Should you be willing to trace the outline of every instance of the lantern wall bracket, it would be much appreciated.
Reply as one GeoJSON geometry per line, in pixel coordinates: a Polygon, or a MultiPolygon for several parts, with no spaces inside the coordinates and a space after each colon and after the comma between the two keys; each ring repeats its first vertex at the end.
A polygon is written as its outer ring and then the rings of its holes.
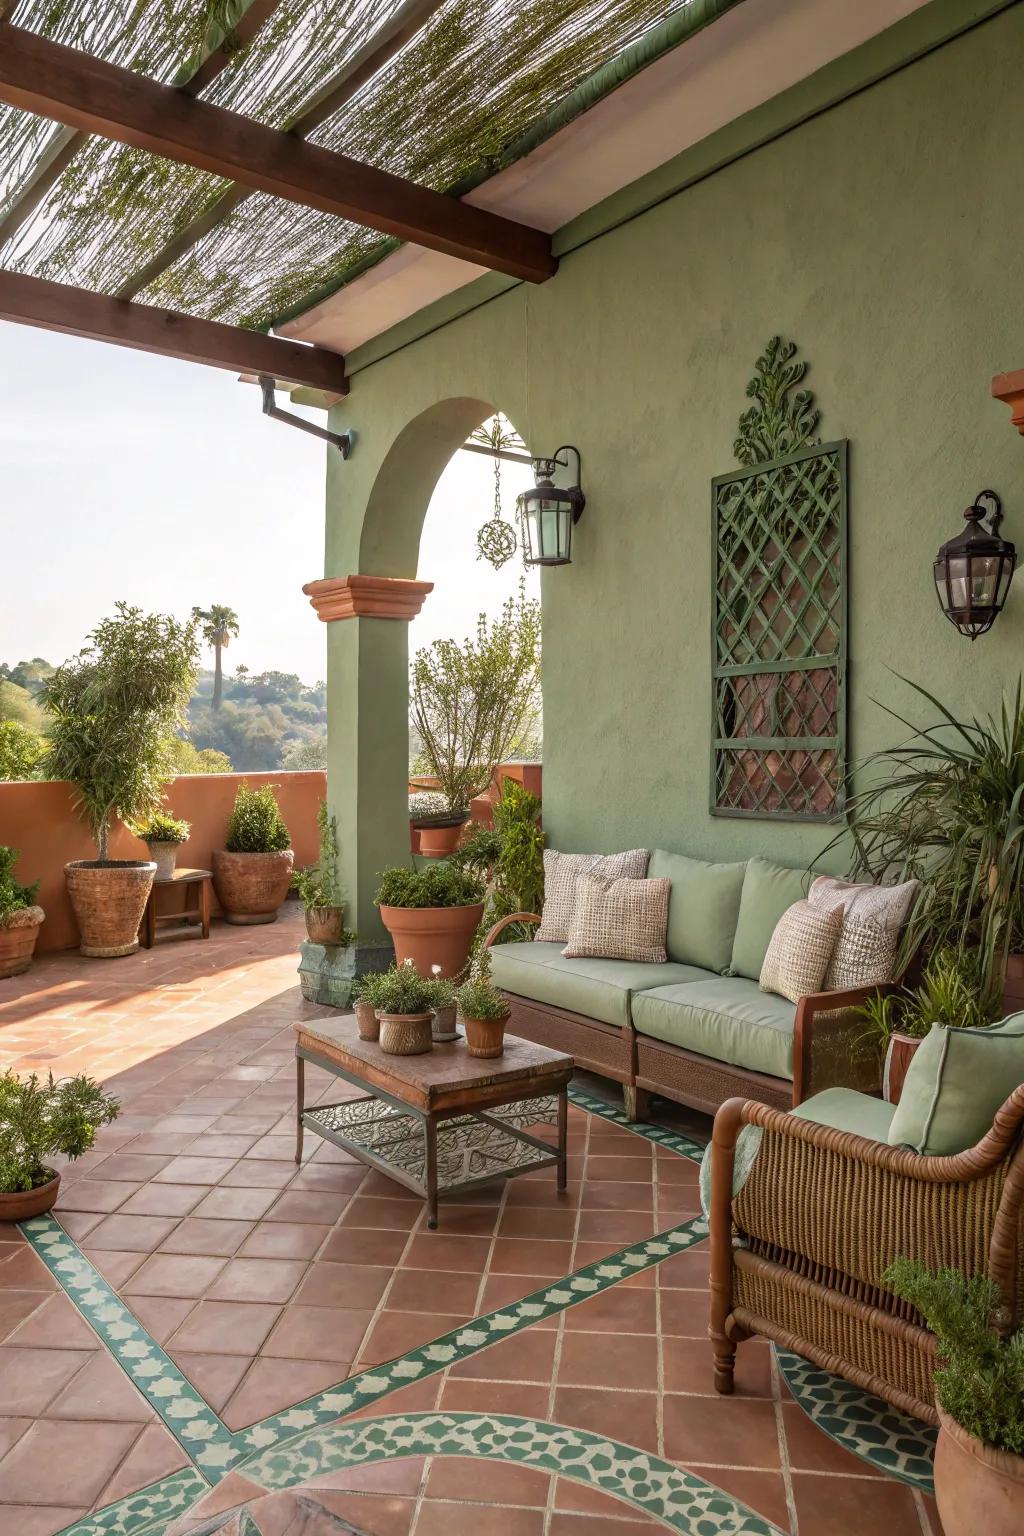
{"type": "Polygon", "coordinates": [[[965,514],[992,535],[996,535],[1004,516],[1001,499],[994,490],[985,489],[976,496],[972,505],[965,514]],[[991,504],[987,509],[983,504],[987,502],[991,504]]]}
{"type": "Polygon", "coordinates": [[[260,375],[259,382],[263,399],[263,413],[272,418],[283,422],[329,443],[336,447],[341,453],[343,459],[347,460],[351,453],[354,441],[354,433],[337,433],[308,421],[292,412],[286,410],[276,404],[276,381],[272,376],[260,375]]]}
{"type": "Polygon", "coordinates": [[[566,490],[572,499],[572,518],[574,524],[578,523],[586,504],[586,498],[581,488],[582,480],[581,456],[577,447],[567,444],[558,448],[552,456],[533,459],[533,466],[537,481],[552,480],[558,466],[568,468],[568,460],[561,455],[575,454],[577,468],[575,484],[566,490]]]}

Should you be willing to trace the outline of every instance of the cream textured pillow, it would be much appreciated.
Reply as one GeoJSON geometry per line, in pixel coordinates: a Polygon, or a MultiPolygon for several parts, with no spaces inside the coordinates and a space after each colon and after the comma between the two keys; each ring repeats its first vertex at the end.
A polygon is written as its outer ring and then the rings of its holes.
{"type": "Polygon", "coordinates": [[[609,879],[600,875],[584,874],[577,881],[575,902],[564,956],[568,958],[594,957],[663,964],[667,959],[665,944],[671,883],[670,879],[609,879]]]}
{"type": "Polygon", "coordinates": [[[859,884],[823,875],[812,883],[808,898],[812,906],[822,910],[843,910],[844,922],[824,982],[825,990],[841,990],[881,984],[894,980],[895,963],[902,930],[919,887],[919,881],[913,880],[894,885],[859,884]]]}
{"type": "Polygon", "coordinates": [[[545,892],[541,923],[535,935],[537,942],[567,942],[577,886],[582,875],[590,873],[614,879],[618,877],[640,879],[646,875],[650,851],[641,849],[610,855],[588,854],[566,854],[546,849],[543,856],[545,883],[545,892]]]}
{"type": "Polygon", "coordinates": [[[841,907],[831,911],[813,906],[809,900],[802,900],[789,907],[777,924],[766,952],[759,979],[760,990],[780,995],[797,1003],[802,996],[820,991],[843,924],[843,911],[841,907]]]}

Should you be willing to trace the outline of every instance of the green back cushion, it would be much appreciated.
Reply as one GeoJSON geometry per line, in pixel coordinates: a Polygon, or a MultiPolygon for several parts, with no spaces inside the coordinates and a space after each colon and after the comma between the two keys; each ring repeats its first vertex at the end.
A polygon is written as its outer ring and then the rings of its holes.
{"type": "Polygon", "coordinates": [[[671,885],[666,945],[669,960],[721,973],[727,970],[730,964],[746,864],[742,863],[710,863],[658,849],[653,851],[648,867],[648,878],[669,878],[671,885]]]}
{"type": "Polygon", "coordinates": [[[1024,1082],[1024,1013],[1019,1013],[985,1029],[950,1028],[936,1024],[914,1054],[888,1134],[890,1145],[906,1145],[923,1154],[951,1155],[976,1145],[991,1128],[996,1112],[1017,1086],[1024,1082]]]}
{"type": "Polygon", "coordinates": [[[766,951],[778,921],[789,907],[806,896],[810,881],[809,872],[779,865],[755,856],[746,864],[730,966],[732,973],[755,980],[759,978],[766,951]]]}

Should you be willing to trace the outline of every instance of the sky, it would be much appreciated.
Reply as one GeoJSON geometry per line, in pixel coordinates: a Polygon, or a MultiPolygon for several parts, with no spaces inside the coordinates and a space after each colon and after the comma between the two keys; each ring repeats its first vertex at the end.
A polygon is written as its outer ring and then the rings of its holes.
{"type": "MultiPolygon", "coordinates": [[[[186,618],[193,605],[228,604],[239,614],[240,633],[225,657],[226,667],[296,672],[307,684],[325,676],[325,630],[300,589],[323,573],[325,447],[309,436],[263,416],[258,388],[240,384],[231,373],[0,321],[0,662],[40,656],[56,664],[81,648],[88,632],[119,600],[186,618]]],[[[476,529],[493,514],[493,462],[475,454],[457,453],[437,485],[424,526],[418,575],[436,585],[410,632],[411,650],[445,634],[459,639],[473,631],[480,610],[493,614],[516,589],[524,568],[517,554],[498,572],[476,557],[476,529]]],[[[515,494],[532,480],[527,466],[502,465],[504,515],[515,519],[515,494]]],[[[528,572],[530,593],[539,595],[538,573],[528,572]]]]}

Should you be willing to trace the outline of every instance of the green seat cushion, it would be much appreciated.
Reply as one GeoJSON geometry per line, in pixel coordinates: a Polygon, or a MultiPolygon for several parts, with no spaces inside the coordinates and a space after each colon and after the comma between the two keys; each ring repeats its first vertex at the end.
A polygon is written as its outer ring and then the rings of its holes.
{"type": "Polygon", "coordinates": [[[951,1155],[976,1145],[991,1128],[996,1111],[1024,1080],[1024,1013],[1018,1013],[986,1028],[950,1028],[936,1023],[913,1055],[887,1137],[891,1145],[907,1145],[925,1154],[951,1155]]]}
{"type": "Polygon", "coordinates": [[[748,860],[744,876],[730,966],[732,973],[755,980],[759,978],[766,951],[776,926],[786,910],[807,895],[810,879],[809,871],[785,867],[759,857],[748,860]]]}
{"type": "Polygon", "coordinates": [[[795,1116],[842,1131],[851,1132],[880,1143],[888,1142],[890,1126],[897,1107],[885,1101],[847,1088],[833,1087],[811,1097],[792,1111],[795,1116]]]}
{"type": "Polygon", "coordinates": [[[525,943],[495,945],[490,951],[494,984],[510,993],[578,1013],[602,1022],[622,1027],[630,1023],[630,1002],[633,993],[662,982],[706,979],[707,971],[670,963],[647,963],[602,959],[565,959],[560,943],[525,943]]]}
{"type": "Polygon", "coordinates": [[[632,1019],[638,1033],[685,1048],[716,1060],[785,1079],[793,1079],[793,1039],[796,1005],[774,994],[761,992],[756,982],[736,977],[716,977],[681,985],[670,984],[636,994],[632,1004],[632,1019]]]}
{"type": "Polygon", "coordinates": [[[668,878],[671,882],[666,948],[670,960],[700,967],[720,974],[729,969],[746,863],[710,863],[658,849],[653,851],[648,868],[648,878],[668,878]]]}

